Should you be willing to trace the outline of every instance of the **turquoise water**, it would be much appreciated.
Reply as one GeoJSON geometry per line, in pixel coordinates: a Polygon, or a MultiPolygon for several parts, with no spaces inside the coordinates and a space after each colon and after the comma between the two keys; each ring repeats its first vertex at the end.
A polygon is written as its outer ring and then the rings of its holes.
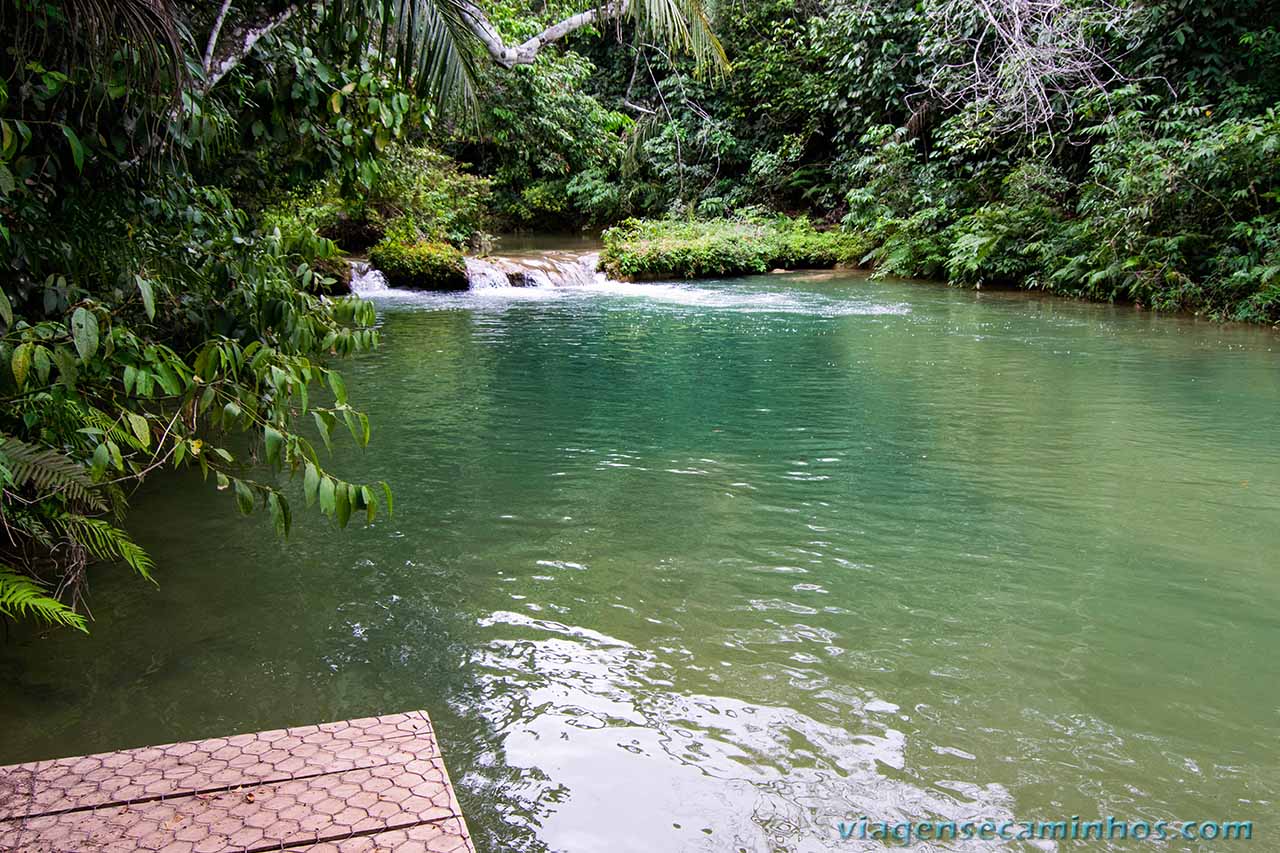
{"type": "Polygon", "coordinates": [[[480,849],[499,851],[803,851],[881,849],[878,843],[839,840],[838,820],[1098,818],[1255,820],[1256,850],[1280,845],[1280,438],[1280,339],[1271,333],[1013,294],[983,294],[841,274],[798,274],[719,282],[382,297],[384,349],[350,366],[348,386],[375,423],[371,452],[340,450],[333,467],[354,479],[389,479],[396,490],[396,517],[341,533],[306,515],[282,544],[263,519],[237,519],[229,498],[197,480],[160,479],[141,495],[131,523],[160,566],[156,589],[111,569],[94,577],[92,638],[14,633],[0,652],[0,761],[17,761],[418,708],[431,712],[480,849]]]}

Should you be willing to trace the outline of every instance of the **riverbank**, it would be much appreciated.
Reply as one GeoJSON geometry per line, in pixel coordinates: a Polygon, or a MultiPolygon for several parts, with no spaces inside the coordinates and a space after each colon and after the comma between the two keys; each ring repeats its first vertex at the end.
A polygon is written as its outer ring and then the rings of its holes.
{"type": "Polygon", "coordinates": [[[1182,292],[1199,293],[1197,299],[1129,287],[1100,288],[1098,275],[1079,270],[1073,279],[1068,268],[1049,276],[1024,265],[1015,273],[1007,256],[1022,250],[998,239],[978,245],[972,236],[954,235],[947,229],[907,244],[900,235],[894,243],[871,234],[844,230],[819,230],[806,218],[777,216],[701,220],[628,220],[604,232],[600,266],[611,278],[623,281],[709,278],[805,268],[855,267],[900,278],[932,280],[968,288],[1036,291],[1094,302],[1129,304],[1168,313],[1183,313],[1215,320],[1275,325],[1278,319],[1267,309],[1279,284],[1262,282],[1256,290],[1241,288],[1232,298],[1177,282],[1182,292]],[[943,259],[930,267],[903,266],[901,254],[927,251],[943,259]],[[954,236],[954,245],[943,245],[954,236]]]}

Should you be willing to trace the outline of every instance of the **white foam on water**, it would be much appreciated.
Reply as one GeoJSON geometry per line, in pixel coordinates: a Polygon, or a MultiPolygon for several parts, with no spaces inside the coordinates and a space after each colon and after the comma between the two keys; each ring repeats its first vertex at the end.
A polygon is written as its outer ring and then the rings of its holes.
{"type": "Polygon", "coordinates": [[[386,293],[390,290],[385,276],[379,271],[375,269],[366,261],[350,261],[352,272],[351,290],[354,294],[363,297],[386,293]]]}
{"type": "MultiPolygon", "coordinates": [[[[520,303],[607,298],[632,309],[638,305],[655,310],[704,310],[716,312],[805,315],[835,317],[843,316],[908,315],[907,305],[852,298],[842,292],[826,292],[806,287],[786,288],[772,284],[763,288],[754,281],[646,282],[623,282],[611,280],[597,270],[600,254],[593,252],[547,252],[538,254],[466,259],[470,290],[453,292],[422,292],[389,288],[384,277],[365,262],[353,262],[353,291],[359,295],[389,302],[409,303],[437,309],[498,308],[520,303]]],[[[802,275],[796,283],[810,281],[802,275]]]]}
{"type": "Polygon", "coordinates": [[[471,289],[476,290],[494,288],[508,288],[512,286],[508,273],[494,264],[482,259],[474,258],[466,258],[467,275],[471,289]]]}

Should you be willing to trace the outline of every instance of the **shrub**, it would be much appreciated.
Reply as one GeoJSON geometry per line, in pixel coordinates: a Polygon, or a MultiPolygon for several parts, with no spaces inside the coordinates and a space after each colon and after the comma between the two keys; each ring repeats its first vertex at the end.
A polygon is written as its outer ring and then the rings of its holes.
{"type": "Polygon", "coordinates": [[[391,286],[404,289],[440,291],[468,289],[468,282],[464,257],[460,250],[448,244],[422,241],[414,243],[385,238],[370,251],[370,263],[384,274],[391,286]]]}
{"type": "Polygon", "coordinates": [[[817,231],[808,220],[778,216],[767,218],[714,219],[701,221],[681,220],[629,220],[605,232],[601,262],[608,275],[617,279],[697,278],[767,272],[776,268],[827,267],[850,263],[858,255],[855,237],[842,231],[817,231]]]}
{"type": "Polygon", "coordinates": [[[490,193],[490,181],[464,172],[462,166],[444,155],[427,148],[398,146],[387,149],[379,161],[371,183],[366,187],[329,180],[266,211],[263,218],[268,225],[295,220],[313,228],[347,252],[364,252],[388,236],[389,232],[406,230],[418,239],[463,247],[479,245],[485,241],[490,193]]]}

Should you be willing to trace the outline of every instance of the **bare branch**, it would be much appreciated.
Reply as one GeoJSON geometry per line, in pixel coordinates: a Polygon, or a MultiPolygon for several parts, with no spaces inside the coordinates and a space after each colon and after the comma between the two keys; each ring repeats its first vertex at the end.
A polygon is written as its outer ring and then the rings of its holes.
{"type": "Polygon", "coordinates": [[[495,62],[507,68],[533,63],[541,49],[575,31],[594,24],[598,21],[622,19],[630,9],[630,0],[612,0],[597,7],[574,15],[548,27],[533,37],[518,45],[507,45],[480,8],[468,0],[461,0],[460,5],[463,18],[476,36],[480,39],[495,62]]]}
{"type": "Polygon", "coordinates": [[[218,41],[215,37],[222,28],[219,24],[211,36],[211,44],[216,49],[206,57],[206,69],[205,90],[210,89],[235,68],[249,55],[260,40],[288,20],[297,11],[298,3],[281,0],[270,0],[261,4],[236,25],[231,28],[218,46],[218,41]]]}
{"type": "Polygon", "coordinates": [[[202,62],[202,67],[207,77],[212,64],[214,51],[224,22],[231,5],[231,0],[224,0],[212,27],[207,43],[202,62]]]}
{"type": "Polygon", "coordinates": [[[929,89],[948,108],[977,102],[993,108],[1000,129],[1030,132],[1071,117],[1072,93],[1083,87],[1103,94],[1124,78],[1107,52],[1106,40],[1126,30],[1134,18],[1135,5],[1117,0],[1090,0],[1086,4],[1064,0],[936,0],[928,6],[928,13],[948,41],[961,47],[965,58],[935,67],[929,89]]]}

